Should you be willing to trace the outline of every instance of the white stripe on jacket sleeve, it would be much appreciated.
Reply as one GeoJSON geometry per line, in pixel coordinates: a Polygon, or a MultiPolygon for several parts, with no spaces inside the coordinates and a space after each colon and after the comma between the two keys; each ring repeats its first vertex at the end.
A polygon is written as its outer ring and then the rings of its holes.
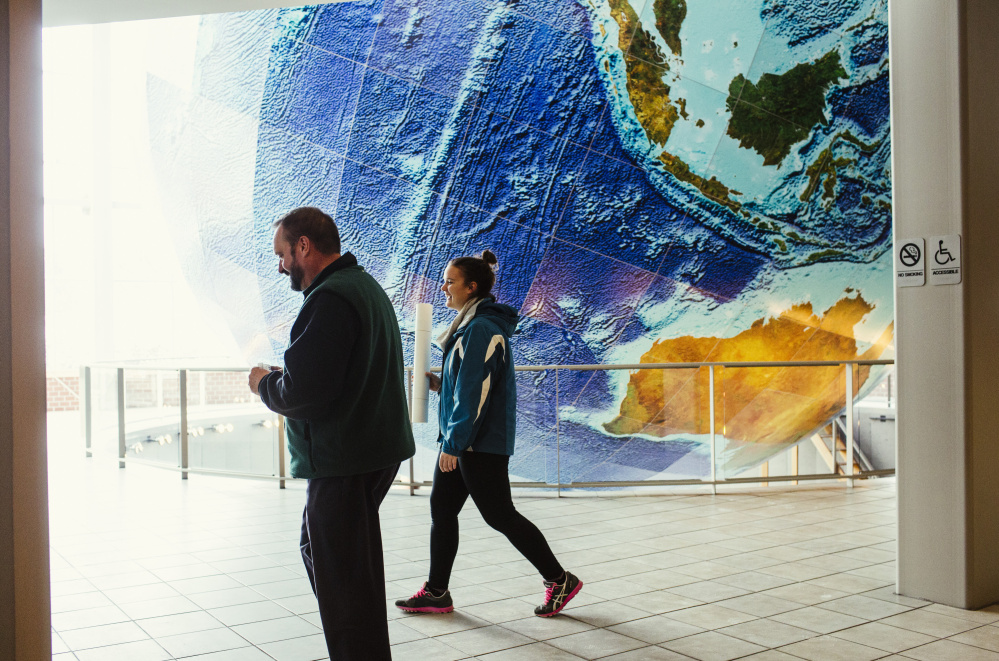
{"type": "Polygon", "coordinates": [[[475,421],[477,421],[481,413],[483,407],[486,401],[489,391],[491,380],[491,375],[487,374],[487,375],[482,385],[481,397],[476,416],[475,421]]]}
{"type": "MultiPolygon", "coordinates": [[[[459,358],[459,353],[462,358],[464,354],[462,342],[463,338],[459,337],[454,348],[453,348],[451,356],[452,363],[451,364],[451,371],[455,372],[455,364],[459,358]]],[[[459,394],[456,386],[453,393],[453,408],[457,407],[459,398],[459,394]]]]}
{"type": "Polygon", "coordinates": [[[492,337],[486,351],[484,362],[488,362],[495,351],[497,346],[502,346],[505,352],[506,345],[505,344],[505,338],[501,335],[497,334],[492,337]]]}
{"type": "MultiPolygon", "coordinates": [[[[496,350],[497,346],[502,346],[505,352],[505,338],[501,335],[497,334],[492,337],[487,348],[484,362],[488,362],[496,350]]],[[[487,374],[482,386],[480,401],[475,419],[477,421],[481,415],[482,409],[487,399],[491,383],[491,375],[487,374]]]]}

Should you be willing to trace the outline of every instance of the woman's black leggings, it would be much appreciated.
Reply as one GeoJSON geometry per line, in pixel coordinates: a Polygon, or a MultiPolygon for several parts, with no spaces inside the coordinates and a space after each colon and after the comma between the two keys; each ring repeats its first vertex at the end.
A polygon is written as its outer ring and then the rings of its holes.
{"type": "Polygon", "coordinates": [[[514,508],[508,474],[509,456],[475,451],[465,451],[458,459],[458,469],[448,472],[441,471],[439,465],[435,469],[431,500],[432,523],[430,544],[431,558],[428,585],[435,590],[447,589],[459,542],[458,515],[469,495],[487,524],[504,535],[525,558],[532,563],[546,581],[552,581],[560,577],[563,571],[540,530],[514,508]]]}

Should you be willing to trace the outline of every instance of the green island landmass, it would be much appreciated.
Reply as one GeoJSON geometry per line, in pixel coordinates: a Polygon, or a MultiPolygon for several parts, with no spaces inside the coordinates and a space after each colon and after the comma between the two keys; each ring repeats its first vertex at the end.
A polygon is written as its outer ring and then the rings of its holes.
{"type": "Polygon", "coordinates": [[[741,204],[732,199],[730,195],[741,195],[741,193],[731,189],[713,176],[707,179],[691,171],[689,165],[681,159],[664,151],[660,156],[660,160],[669,172],[680,181],[693,185],[702,193],[714,201],[737,213],[741,208],[741,204]]]}
{"type": "Polygon", "coordinates": [[[807,258],[807,263],[815,263],[831,257],[835,257],[843,255],[845,251],[834,249],[827,249],[819,252],[811,253],[807,258]]]}
{"type": "Polygon", "coordinates": [[[677,98],[677,103],[679,107],[679,113],[681,117],[685,120],[689,119],[689,114],[686,110],[687,101],[683,98],[677,98]]]}
{"type": "Polygon", "coordinates": [[[826,94],[832,84],[846,76],[838,51],[831,51],[814,62],[799,64],[782,74],[763,74],[757,83],[753,83],[740,74],[730,82],[727,106],[732,118],[727,133],[740,142],[740,147],[752,149],[764,157],[764,165],[779,165],[790,151],[792,145],[808,137],[814,125],[827,123],[825,116],[826,94]]]}
{"type": "Polygon", "coordinates": [[[665,42],[676,56],[681,57],[682,49],[679,37],[679,33],[687,11],[686,0],[655,0],[653,8],[656,19],[656,27],[665,42]]]}
{"type": "Polygon", "coordinates": [[[619,27],[619,46],[622,52],[628,54],[626,61],[626,72],[628,92],[639,121],[645,129],[650,140],[664,146],[679,115],[677,107],[671,102],[669,86],[662,80],[664,70],[668,69],[668,64],[652,36],[642,25],[638,16],[627,0],[611,0],[611,14],[619,27]]]}
{"type": "Polygon", "coordinates": [[[844,157],[834,158],[832,152],[838,142],[846,142],[855,146],[865,153],[870,153],[878,148],[880,141],[869,145],[865,143],[848,131],[836,135],[826,149],[822,151],[816,160],[806,168],[806,173],[809,178],[809,182],[800,197],[802,201],[808,201],[816,191],[820,182],[823,186],[822,199],[831,203],[835,198],[835,186],[837,182],[837,169],[856,163],[856,159],[844,157]]]}
{"type": "MultiPolygon", "coordinates": [[[[789,152],[792,145],[806,137],[817,122],[825,123],[825,94],[830,84],[846,75],[837,52],[833,51],[812,63],[800,64],[782,75],[764,74],[755,85],[739,75],[731,83],[728,107],[733,116],[727,133],[740,141],[740,146],[753,148],[764,155],[766,165],[779,164],[789,152]],[[776,119],[772,113],[781,114],[792,122],[776,119]],[[746,104],[737,103],[739,91],[746,104]]],[[[627,0],[609,0],[612,18],[618,25],[620,51],[626,54],[625,65],[627,92],[638,120],[652,143],[665,147],[677,120],[688,118],[685,99],[670,99],[671,88],[662,78],[669,66],[666,56],[627,0]]],[[[713,176],[707,178],[695,173],[684,160],[665,150],[658,158],[665,169],[679,181],[693,186],[709,199],[748,219],[752,217],[734,197],[743,195],[713,176]]],[[[682,51],[679,33],[687,11],[686,0],[654,0],[656,28],[670,49],[679,57],[682,51]]],[[[806,193],[811,196],[819,182],[825,177],[825,195],[833,195],[835,188],[835,168],[844,164],[838,160],[830,161],[831,148],[828,156],[821,156],[808,170],[810,181],[806,193]]],[[[773,240],[779,252],[787,252],[787,244],[776,236],[773,240]]],[[[851,135],[845,134],[837,138],[867,147],[851,135]]],[[[694,125],[704,127],[704,120],[698,119],[694,125]]],[[[604,61],[604,66],[610,72],[610,62],[604,61]]],[[[771,230],[780,233],[775,225],[771,230]]]]}
{"type": "MultiPolygon", "coordinates": [[[[628,93],[637,118],[651,141],[663,146],[667,143],[673,127],[681,116],[686,117],[686,100],[678,99],[675,104],[670,97],[670,87],[661,79],[669,65],[650,33],[644,28],[638,16],[627,0],[610,0],[611,14],[619,27],[619,49],[629,55],[626,59],[626,74],[628,93]]],[[[677,156],[664,152],[659,157],[667,171],[680,181],[693,185],[704,195],[736,212],[740,210],[741,204],[730,197],[741,194],[730,189],[714,177],[707,179],[691,171],[689,165],[677,156]]],[[[656,0],[657,27],[674,53],[680,54],[679,30],[686,13],[686,0],[656,0]]]]}
{"type": "Polygon", "coordinates": [[[818,159],[806,168],[806,173],[810,180],[805,190],[799,197],[803,201],[810,199],[824,176],[822,199],[828,201],[834,200],[835,195],[835,186],[837,182],[837,169],[854,163],[854,159],[844,157],[832,158],[832,148],[831,146],[822,151],[818,159]]]}

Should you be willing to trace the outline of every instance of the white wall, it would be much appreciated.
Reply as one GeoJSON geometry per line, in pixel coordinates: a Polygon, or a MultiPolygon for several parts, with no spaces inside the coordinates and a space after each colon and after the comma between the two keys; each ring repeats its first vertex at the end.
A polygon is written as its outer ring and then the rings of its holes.
{"type": "Polygon", "coordinates": [[[999,600],[999,565],[989,557],[996,551],[997,491],[986,480],[996,467],[995,355],[999,348],[995,299],[997,233],[991,221],[994,211],[995,154],[999,152],[994,113],[997,96],[994,69],[999,5],[991,0],[897,0],[890,6],[895,243],[914,237],[928,238],[935,235],[962,234],[964,279],[961,285],[897,288],[895,306],[898,387],[897,446],[899,528],[898,587],[901,594],[965,608],[980,607],[999,600]]]}
{"type": "MultiPolygon", "coordinates": [[[[309,3],[304,0],[295,1],[281,0],[45,0],[43,4],[43,24],[47,27],[171,17],[252,10],[279,7],[300,6],[309,3]]],[[[326,3],[348,0],[325,0],[326,3]]]]}

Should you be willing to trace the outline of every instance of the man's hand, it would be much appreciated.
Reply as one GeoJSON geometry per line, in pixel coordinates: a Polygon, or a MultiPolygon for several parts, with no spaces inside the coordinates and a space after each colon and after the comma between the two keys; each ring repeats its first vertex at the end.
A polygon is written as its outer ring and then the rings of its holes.
{"type": "Polygon", "coordinates": [[[429,381],[429,389],[436,393],[440,391],[441,383],[441,378],[435,374],[431,372],[426,372],[425,374],[429,381]]]}
{"type": "Polygon", "coordinates": [[[439,466],[442,472],[449,472],[457,468],[458,457],[445,453],[442,451],[439,457],[439,466]]]}
{"type": "Polygon", "coordinates": [[[249,388],[254,395],[259,395],[259,383],[261,379],[272,371],[280,371],[280,368],[265,369],[260,367],[253,367],[249,373],[248,384],[249,388]]]}

